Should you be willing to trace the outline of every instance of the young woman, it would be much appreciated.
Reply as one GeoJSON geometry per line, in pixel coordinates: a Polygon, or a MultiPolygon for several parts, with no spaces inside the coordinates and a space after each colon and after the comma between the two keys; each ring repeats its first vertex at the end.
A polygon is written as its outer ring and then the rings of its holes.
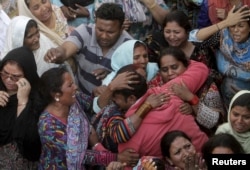
{"type": "Polygon", "coordinates": [[[234,6],[230,11],[226,19],[220,22],[209,27],[204,28],[199,30],[193,30],[190,34],[191,39],[195,41],[202,41],[211,47],[215,49],[216,53],[216,63],[219,71],[223,76],[223,78],[220,89],[225,103],[226,109],[228,109],[230,101],[236,92],[240,90],[250,90],[249,82],[250,70],[250,18],[249,13],[250,9],[246,6],[242,6],[242,7],[236,10],[234,6]],[[239,20],[232,21],[236,17],[241,17],[237,19],[239,20]]]}
{"type": "Polygon", "coordinates": [[[249,99],[250,95],[250,91],[246,90],[242,90],[235,94],[230,103],[228,113],[228,122],[218,127],[216,134],[223,133],[228,133],[234,136],[238,142],[242,145],[243,148],[246,153],[250,153],[250,101],[249,99]]]}
{"type": "Polygon", "coordinates": [[[44,55],[46,54],[47,50],[51,48],[52,47],[56,47],[56,44],[54,43],[49,39],[42,33],[40,32],[37,24],[36,21],[28,17],[22,16],[15,16],[11,21],[7,31],[7,37],[6,42],[4,48],[4,53],[6,53],[11,50],[18,47],[25,46],[29,48],[34,53],[35,59],[37,65],[37,69],[39,76],[45,71],[51,68],[59,66],[59,65],[51,63],[48,63],[44,61],[44,55]]]}
{"type": "Polygon", "coordinates": [[[20,47],[10,51],[3,59],[0,66],[0,137],[0,155],[1,159],[0,164],[0,169],[37,169],[37,162],[38,162],[41,150],[41,146],[39,137],[37,124],[39,116],[39,112],[36,112],[35,99],[39,78],[37,72],[36,65],[32,51],[25,47],[20,47]]]}

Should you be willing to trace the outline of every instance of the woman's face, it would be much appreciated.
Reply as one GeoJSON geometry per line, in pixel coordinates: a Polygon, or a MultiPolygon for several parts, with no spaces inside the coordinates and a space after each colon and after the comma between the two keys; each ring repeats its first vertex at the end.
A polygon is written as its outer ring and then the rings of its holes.
{"type": "Polygon", "coordinates": [[[221,146],[217,146],[219,147],[215,147],[212,152],[212,154],[233,154],[234,153],[230,148],[221,146]]]}
{"type": "Polygon", "coordinates": [[[231,110],[230,115],[230,122],[232,127],[235,131],[239,133],[243,133],[249,131],[250,129],[250,110],[247,109],[247,107],[238,106],[234,106],[231,110]]]}
{"type": "Polygon", "coordinates": [[[188,35],[186,31],[183,27],[180,27],[180,26],[177,22],[173,21],[172,22],[168,22],[164,28],[164,35],[165,39],[168,43],[170,46],[179,47],[180,47],[187,42],[188,38],[188,35]]]}
{"type": "Polygon", "coordinates": [[[195,148],[191,142],[185,138],[183,137],[177,137],[172,143],[169,150],[170,156],[170,160],[169,158],[170,164],[171,164],[176,166],[182,169],[184,169],[185,165],[185,162],[188,156],[194,155],[196,153],[195,148]]]}
{"type": "Polygon", "coordinates": [[[32,50],[33,51],[38,49],[39,47],[40,49],[40,43],[39,41],[40,37],[40,33],[38,28],[37,27],[33,27],[29,29],[27,34],[24,38],[24,46],[25,46],[32,50]]]}
{"type": "Polygon", "coordinates": [[[70,74],[68,73],[64,73],[63,76],[63,81],[64,79],[61,89],[62,93],[59,97],[60,103],[61,103],[66,106],[70,106],[71,105],[76,101],[75,97],[77,90],[77,86],[74,82],[70,74]]]}
{"type": "Polygon", "coordinates": [[[139,65],[139,66],[145,70],[146,70],[147,65],[148,61],[148,55],[146,47],[142,45],[135,47],[134,52],[133,60],[133,64],[139,65]]]}
{"type": "Polygon", "coordinates": [[[3,68],[1,71],[1,77],[2,81],[5,86],[7,90],[7,92],[16,92],[18,89],[18,87],[16,83],[20,78],[24,77],[24,74],[22,70],[17,64],[18,63],[7,63],[3,68]]]}
{"type": "Polygon", "coordinates": [[[33,15],[39,20],[43,23],[44,23],[50,19],[52,15],[52,7],[50,1],[51,0],[30,0],[29,7],[30,10],[33,15]]]}
{"type": "Polygon", "coordinates": [[[162,57],[160,62],[161,62],[160,74],[164,83],[168,82],[168,81],[173,79],[177,77],[182,74],[182,73],[186,71],[187,68],[186,68],[182,62],[177,60],[176,58],[171,55],[166,55],[162,57]]]}
{"type": "Polygon", "coordinates": [[[249,22],[239,22],[239,23],[233,26],[229,27],[230,32],[231,36],[235,42],[240,43],[244,42],[249,38],[250,32],[250,27],[248,23],[249,22]]]}

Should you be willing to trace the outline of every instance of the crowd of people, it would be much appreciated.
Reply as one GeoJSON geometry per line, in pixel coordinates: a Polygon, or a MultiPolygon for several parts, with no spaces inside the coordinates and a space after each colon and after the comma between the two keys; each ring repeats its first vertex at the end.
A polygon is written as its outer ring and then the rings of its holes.
{"type": "Polygon", "coordinates": [[[59,169],[79,170],[92,169],[123,170],[123,169],[168,170],[178,169],[182,170],[207,169],[211,154],[250,154],[250,5],[249,0],[168,0],[88,0],[84,1],[74,0],[70,1],[60,0],[1,0],[0,9],[0,169],[40,170],[59,169]]]}

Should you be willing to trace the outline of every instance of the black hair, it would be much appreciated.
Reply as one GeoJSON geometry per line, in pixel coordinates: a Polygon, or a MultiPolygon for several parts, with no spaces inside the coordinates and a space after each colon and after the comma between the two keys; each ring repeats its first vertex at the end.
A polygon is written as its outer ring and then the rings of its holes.
{"type": "MultiPolygon", "coordinates": [[[[249,15],[242,18],[248,20],[246,21],[250,27],[250,16],[249,15]]],[[[244,7],[242,10],[242,12],[246,11],[250,11],[250,8],[248,7],[244,7]]],[[[239,6],[238,7],[234,9],[233,13],[234,13],[239,10],[242,6],[241,5],[239,6]]]]}
{"type": "Polygon", "coordinates": [[[250,99],[249,101],[250,97],[250,93],[245,93],[236,98],[232,104],[231,109],[231,111],[233,107],[234,108],[236,106],[247,107],[247,108],[250,112],[250,99]]]}
{"type": "Polygon", "coordinates": [[[30,29],[36,27],[34,28],[38,28],[37,22],[35,20],[31,19],[32,20],[29,20],[26,26],[25,30],[24,37],[26,37],[30,30],[30,29]]]}
{"type": "Polygon", "coordinates": [[[167,157],[170,158],[170,149],[171,145],[176,138],[178,137],[182,137],[190,141],[191,143],[191,139],[187,136],[187,134],[182,131],[176,130],[172,131],[170,131],[166,133],[164,133],[166,134],[162,137],[160,147],[161,145],[161,152],[163,157],[167,157]]]}
{"type": "Polygon", "coordinates": [[[165,170],[165,161],[162,160],[162,159],[154,157],[153,159],[152,157],[152,161],[156,164],[154,166],[158,167],[157,168],[157,170],[165,170]]]}
{"type": "Polygon", "coordinates": [[[157,63],[159,68],[161,68],[161,59],[166,55],[170,55],[172,56],[177,60],[181,62],[182,62],[185,67],[188,67],[189,63],[189,61],[186,56],[184,52],[178,47],[169,47],[162,49],[162,51],[160,53],[160,57],[159,55],[158,61],[157,63]]]}
{"type": "Polygon", "coordinates": [[[146,93],[147,89],[147,83],[144,77],[135,71],[139,68],[137,65],[131,64],[129,65],[127,65],[118,70],[116,76],[122,73],[127,72],[127,71],[132,72],[136,75],[138,76],[132,80],[137,81],[139,82],[135,84],[128,84],[134,89],[125,89],[115,90],[113,93],[113,95],[117,94],[121,94],[127,100],[128,97],[132,95],[133,95],[138,99],[146,93]]]}
{"type": "Polygon", "coordinates": [[[208,157],[216,147],[223,147],[228,148],[232,150],[234,154],[243,154],[244,152],[244,151],[241,145],[235,138],[235,137],[230,134],[224,133],[221,133],[217,134],[213,135],[215,136],[210,137],[208,141],[202,146],[202,152],[203,156],[205,159],[208,158],[208,157]]]}
{"type": "Polygon", "coordinates": [[[175,22],[181,27],[185,29],[188,34],[192,29],[192,26],[191,25],[188,17],[183,11],[175,10],[170,12],[166,15],[166,16],[163,23],[162,28],[164,28],[167,24],[169,22],[175,22]]]}
{"type": "Polygon", "coordinates": [[[98,18],[106,20],[118,20],[120,24],[120,26],[122,26],[125,19],[125,13],[123,11],[122,7],[120,5],[113,3],[103,3],[97,10],[95,13],[95,17],[98,18]]]}
{"type": "Polygon", "coordinates": [[[62,93],[61,88],[61,87],[63,84],[63,75],[67,72],[68,72],[67,68],[64,66],[59,66],[61,67],[52,68],[48,70],[43,73],[40,79],[39,89],[40,99],[44,101],[43,105],[46,106],[54,100],[54,97],[51,95],[54,93],[62,93]]]}

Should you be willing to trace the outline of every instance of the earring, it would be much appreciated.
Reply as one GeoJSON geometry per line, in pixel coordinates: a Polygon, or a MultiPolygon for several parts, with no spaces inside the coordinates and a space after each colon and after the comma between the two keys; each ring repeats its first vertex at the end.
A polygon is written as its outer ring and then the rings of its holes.
{"type": "Polygon", "coordinates": [[[55,98],[55,101],[59,102],[59,98],[55,98]]]}

